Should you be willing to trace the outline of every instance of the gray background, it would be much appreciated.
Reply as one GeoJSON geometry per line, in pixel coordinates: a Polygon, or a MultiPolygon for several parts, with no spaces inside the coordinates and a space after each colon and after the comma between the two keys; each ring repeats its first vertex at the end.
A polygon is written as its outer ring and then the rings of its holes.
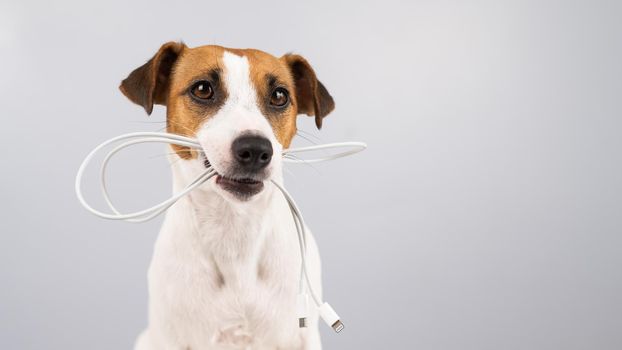
{"type": "MultiPolygon", "coordinates": [[[[128,349],[146,324],[146,272],[160,220],[140,225],[104,221],[89,214],[78,205],[72,187],[76,169],[86,152],[104,139],[129,131],[158,130],[163,126],[164,109],[159,106],[149,118],[116,90],[120,80],[150,57],[164,41],[182,39],[190,46],[214,43],[232,47],[254,47],[279,55],[292,51],[306,56],[337,101],[337,110],[326,119],[322,132],[315,132],[311,118],[300,118],[300,127],[313,142],[361,140],[370,144],[367,153],[328,164],[290,167],[286,181],[316,235],[324,261],[325,295],[345,319],[347,330],[338,336],[323,328],[326,349],[622,349],[622,180],[621,151],[622,112],[622,6],[619,1],[525,1],[293,2],[89,2],[77,1],[0,2],[0,106],[2,141],[0,248],[0,349],[128,349]]],[[[170,175],[161,144],[128,151],[111,165],[112,193],[123,209],[137,209],[166,197],[170,191],[170,175]]],[[[99,194],[92,171],[85,192],[98,205],[99,194]]],[[[310,144],[300,137],[296,145],[310,144]]]]}

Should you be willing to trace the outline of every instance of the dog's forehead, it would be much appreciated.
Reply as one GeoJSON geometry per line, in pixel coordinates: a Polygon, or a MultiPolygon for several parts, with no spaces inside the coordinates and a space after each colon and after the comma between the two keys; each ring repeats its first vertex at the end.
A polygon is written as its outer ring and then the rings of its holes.
{"type": "Polygon", "coordinates": [[[202,74],[216,70],[223,74],[227,75],[227,66],[225,58],[226,54],[231,54],[244,58],[249,67],[249,72],[251,80],[257,84],[262,84],[266,76],[274,76],[279,78],[283,84],[290,85],[293,81],[287,65],[284,61],[268,53],[254,49],[239,49],[229,48],[213,45],[191,48],[185,48],[176,64],[174,75],[174,79],[177,84],[187,84],[202,74]]]}

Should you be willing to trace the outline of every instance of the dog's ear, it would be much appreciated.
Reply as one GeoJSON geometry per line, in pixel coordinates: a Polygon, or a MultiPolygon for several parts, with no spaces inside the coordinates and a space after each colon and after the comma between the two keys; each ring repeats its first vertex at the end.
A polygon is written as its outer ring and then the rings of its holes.
{"type": "Polygon", "coordinates": [[[142,106],[150,116],[153,109],[153,104],[166,104],[166,98],[169,86],[169,77],[174,64],[181,53],[186,46],[182,43],[172,42],[168,42],[161,46],[157,53],[146,63],[132,71],[127,78],[122,81],[119,88],[124,95],[133,102],[142,106]]]}
{"type": "Polygon", "coordinates": [[[302,56],[291,54],[286,54],[282,58],[288,66],[294,80],[296,91],[295,95],[299,114],[305,114],[311,116],[315,116],[315,122],[318,129],[321,128],[323,118],[333,110],[335,106],[335,102],[323,84],[318,80],[314,71],[306,60],[302,56]]]}

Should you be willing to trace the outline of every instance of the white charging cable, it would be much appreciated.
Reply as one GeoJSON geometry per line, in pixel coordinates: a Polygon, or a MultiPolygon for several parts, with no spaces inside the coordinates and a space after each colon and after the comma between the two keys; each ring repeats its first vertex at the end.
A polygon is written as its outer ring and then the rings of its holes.
{"type": "MultiPolygon", "coordinates": [[[[112,138],[95,147],[85,158],[78,170],[75,182],[75,190],[79,201],[89,212],[102,218],[113,220],[121,220],[131,222],[144,222],[154,218],[168,209],[178,200],[210,179],[217,175],[216,171],[210,166],[192,181],[181,191],[164,201],[149,208],[135,212],[123,214],[115,208],[107,191],[105,176],[107,165],[112,157],[120,151],[130,146],[142,143],[169,143],[201,150],[201,146],[196,139],[174,134],[158,132],[137,132],[122,135],[112,138]],[[122,141],[126,141],[115,147],[105,156],[100,169],[100,177],[102,193],[107,204],[113,213],[105,213],[97,210],[87,203],[82,193],[81,186],[83,176],[85,169],[99,151],[106,147],[122,141]]],[[[297,232],[301,257],[301,266],[299,292],[297,303],[297,311],[300,327],[305,327],[308,310],[308,299],[305,289],[305,284],[323,320],[338,333],[345,327],[337,314],[328,303],[322,302],[314,291],[308,273],[306,263],[306,230],[304,220],[300,211],[290,194],[277,181],[271,181],[275,186],[283,194],[289,205],[297,232]]],[[[359,142],[344,142],[304,147],[287,149],[282,152],[283,162],[296,163],[314,163],[337,159],[360,152],[366,148],[366,144],[359,142]],[[350,148],[345,151],[320,158],[310,159],[301,159],[293,155],[299,153],[339,148],[350,148]]]]}

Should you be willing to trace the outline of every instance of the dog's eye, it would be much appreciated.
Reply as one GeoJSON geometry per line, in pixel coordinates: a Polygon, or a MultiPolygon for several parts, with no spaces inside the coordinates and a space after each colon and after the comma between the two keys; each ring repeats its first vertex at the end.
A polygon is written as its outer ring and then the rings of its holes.
{"type": "Polygon", "coordinates": [[[198,81],[191,87],[190,91],[193,96],[197,98],[202,100],[206,100],[212,98],[214,94],[213,88],[212,88],[211,84],[207,81],[198,81]]]}
{"type": "Polygon", "coordinates": [[[289,101],[288,91],[283,88],[276,88],[272,93],[270,100],[270,104],[276,107],[284,107],[289,101]]]}

